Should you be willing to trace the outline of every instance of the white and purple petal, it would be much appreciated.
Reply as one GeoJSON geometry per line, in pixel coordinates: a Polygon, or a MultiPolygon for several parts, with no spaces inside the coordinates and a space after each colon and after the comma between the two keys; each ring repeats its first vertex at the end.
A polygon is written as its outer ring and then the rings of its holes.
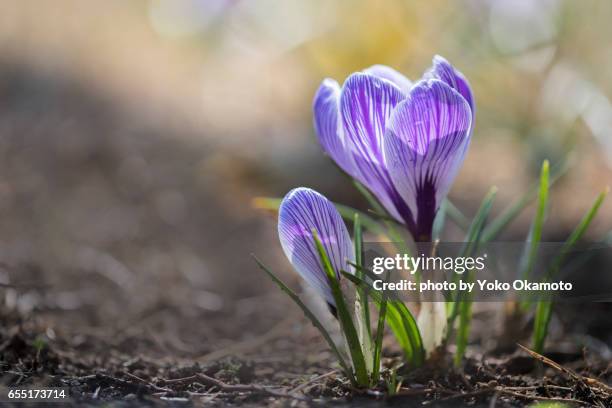
{"type": "Polygon", "coordinates": [[[399,199],[384,163],[383,154],[383,139],[388,120],[395,107],[406,97],[399,88],[391,82],[369,74],[361,73],[354,73],[344,83],[340,97],[340,112],[344,133],[347,148],[353,160],[354,168],[351,175],[367,187],[379,200],[391,215],[398,220],[403,221],[402,211],[397,206],[399,199]]]}
{"type": "Polygon", "coordinates": [[[416,240],[429,240],[433,221],[442,199],[446,196],[462,162],[469,143],[472,114],[471,108],[465,98],[443,81],[434,78],[416,83],[406,99],[396,107],[388,123],[384,146],[385,161],[395,187],[415,218],[415,225],[411,232],[416,240]]]}
{"type": "Polygon", "coordinates": [[[464,75],[453,67],[446,59],[436,54],[433,59],[431,68],[424,74],[424,79],[438,79],[444,82],[455,90],[465,98],[469,105],[472,113],[472,121],[473,123],[475,112],[475,106],[473,94],[470,86],[464,75]]]}
{"type": "Polygon", "coordinates": [[[301,187],[291,190],[282,201],[279,210],[278,232],[281,244],[285,254],[293,266],[306,282],[310,285],[331,305],[335,305],[326,273],[323,268],[315,246],[312,231],[314,229],[322,243],[334,269],[339,276],[341,270],[351,271],[352,268],[348,262],[355,262],[353,246],[346,227],[340,215],[333,204],[321,194],[311,189],[301,187]]]}
{"type": "Polygon", "coordinates": [[[314,123],[315,129],[320,143],[324,150],[336,163],[339,167],[349,174],[353,174],[353,166],[351,157],[348,150],[345,145],[344,132],[339,117],[339,104],[340,88],[338,84],[335,80],[327,78],[322,82],[315,95],[313,103],[314,123]]]}
{"type": "Polygon", "coordinates": [[[386,79],[394,84],[405,94],[409,92],[413,85],[411,81],[405,76],[394,69],[390,67],[383,65],[373,65],[362,72],[373,75],[382,79],[386,79]]]}

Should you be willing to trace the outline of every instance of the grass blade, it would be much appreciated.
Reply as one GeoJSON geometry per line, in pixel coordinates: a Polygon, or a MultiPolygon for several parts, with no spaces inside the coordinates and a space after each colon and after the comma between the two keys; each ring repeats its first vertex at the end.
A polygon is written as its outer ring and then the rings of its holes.
{"type": "Polygon", "coordinates": [[[462,230],[467,231],[470,225],[470,223],[466,216],[449,200],[447,199],[442,203],[446,205],[446,208],[449,218],[453,220],[457,226],[459,226],[462,230]]]}
{"type": "MultiPolygon", "coordinates": [[[[413,367],[420,367],[424,361],[425,353],[421,336],[416,320],[403,302],[397,299],[387,299],[386,321],[404,352],[406,359],[413,367]]],[[[345,277],[356,285],[361,286],[367,289],[370,296],[380,309],[384,298],[382,293],[374,289],[367,281],[343,271],[342,273],[345,277]]]]}
{"type": "Polygon", "coordinates": [[[387,214],[386,210],[379,202],[370,192],[366,187],[359,182],[353,179],[354,184],[358,191],[362,194],[374,211],[379,214],[387,214]]]}
{"type": "Polygon", "coordinates": [[[252,255],[259,268],[263,270],[281,290],[289,296],[300,308],[313,325],[316,329],[317,328],[328,344],[333,353],[335,354],[343,370],[352,382],[355,383],[355,379],[349,366],[329,334],[319,320],[301,300],[298,295],[287,286],[254,255],[252,255]]]}
{"type": "Polygon", "coordinates": [[[444,200],[441,205],[435,217],[432,230],[432,237],[433,241],[440,239],[445,223],[446,219],[447,211],[449,204],[449,200],[444,200]]]}
{"type": "Polygon", "coordinates": [[[456,350],[454,357],[454,363],[456,367],[460,366],[463,360],[467,346],[469,335],[469,329],[471,324],[472,310],[472,301],[471,296],[469,293],[466,299],[462,300],[459,306],[459,324],[457,333],[456,350]]]}
{"type": "Polygon", "coordinates": [[[347,342],[355,374],[355,378],[358,386],[367,386],[369,383],[369,378],[367,368],[358,335],[350,313],[341,290],[337,273],[334,270],[327,254],[314,228],[312,234],[317,251],[324,270],[325,270],[335,303],[335,305],[344,336],[347,342]]]}
{"type": "MultiPolygon", "coordinates": [[[[372,339],[370,321],[370,313],[367,293],[362,287],[356,287],[357,299],[355,305],[355,315],[357,320],[358,334],[367,368],[368,372],[372,373],[374,367],[370,365],[374,362],[373,358],[372,339]]],[[[363,277],[363,239],[360,216],[355,214],[353,223],[354,237],[355,259],[358,266],[355,271],[356,275],[363,277]]]]}
{"type": "MultiPolygon", "coordinates": [[[[465,242],[460,254],[461,257],[470,257],[480,244],[483,231],[486,225],[486,221],[489,215],[497,192],[497,189],[494,185],[487,193],[483,199],[479,208],[469,227],[465,238],[465,242]]],[[[449,317],[450,315],[452,320],[449,320],[449,324],[453,323],[457,311],[453,301],[450,305],[449,317]]],[[[459,279],[455,275],[454,278],[459,279]]]]}
{"type": "Polygon", "coordinates": [[[380,303],[378,321],[377,326],[376,337],[374,342],[373,361],[373,366],[372,381],[375,385],[378,381],[380,373],[380,365],[382,349],[382,342],[384,334],[384,325],[386,317],[387,307],[387,299],[384,294],[380,303]]]}
{"type": "MultiPolygon", "coordinates": [[[[587,230],[602,204],[609,191],[607,187],[604,191],[599,194],[591,208],[587,212],[562,246],[560,253],[556,256],[546,274],[545,281],[550,280],[558,272],[566,257],[582,237],[587,230]]],[[[534,350],[539,353],[542,353],[552,312],[553,301],[547,299],[543,299],[538,301],[536,308],[533,337],[534,350]]]]}
{"type": "Polygon", "coordinates": [[[474,251],[483,239],[484,235],[484,229],[494,201],[497,192],[497,188],[493,185],[483,199],[479,208],[471,224],[466,237],[466,244],[468,244],[465,249],[466,253],[462,256],[470,256],[474,251]]]}
{"type": "Polygon", "coordinates": [[[402,330],[406,334],[411,352],[411,358],[408,360],[412,362],[412,368],[420,367],[423,363],[425,359],[425,352],[418,324],[411,313],[403,302],[396,300],[394,301],[388,302],[388,314],[397,316],[393,319],[395,322],[392,326],[390,323],[390,328],[397,327],[396,331],[402,330]]]}
{"type": "MultiPolygon", "coordinates": [[[[446,340],[451,338],[456,317],[460,317],[456,340],[457,350],[454,358],[456,366],[460,364],[463,358],[467,345],[471,320],[471,300],[469,297],[465,299],[460,299],[458,292],[454,297],[454,301],[450,303],[450,307],[446,340]]],[[[461,257],[468,257],[472,256],[479,246],[482,240],[482,233],[484,229],[494,201],[497,191],[496,187],[492,187],[483,199],[479,208],[471,224],[466,237],[466,242],[461,252],[461,257]]],[[[471,280],[471,270],[466,275],[466,280],[471,280]]]]}
{"type": "MultiPolygon", "coordinates": [[[[363,237],[361,225],[361,219],[357,212],[354,216],[354,220],[353,224],[354,228],[354,236],[355,256],[357,268],[356,269],[355,274],[363,278],[363,237]]],[[[365,324],[368,329],[368,335],[371,339],[370,320],[367,293],[362,289],[358,288],[358,293],[362,307],[363,317],[365,324]]]]}
{"type": "Polygon", "coordinates": [[[543,352],[545,342],[547,334],[548,327],[552,313],[552,302],[549,300],[541,300],[537,302],[536,307],[534,322],[533,343],[533,347],[536,352],[541,353],[543,352]]]}
{"type": "Polygon", "coordinates": [[[520,276],[524,279],[528,279],[537,256],[538,247],[541,240],[542,232],[548,200],[549,190],[549,162],[545,160],[542,166],[540,178],[540,184],[536,214],[534,218],[528,235],[524,253],[521,260],[520,269],[520,276]]]}
{"type": "MultiPolygon", "coordinates": [[[[539,183],[534,185],[516,201],[510,205],[495,219],[491,222],[484,232],[482,242],[489,242],[497,238],[501,231],[507,227],[523,210],[527,206],[537,197],[539,190],[539,183]]],[[[567,171],[569,168],[569,164],[567,160],[565,160],[552,168],[549,184],[549,188],[553,186],[567,171]]]]}
{"type": "MultiPolygon", "coordinates": [[[[519,276],[523,279],[529,279],[538,254],[538,250],[541,239],[543,226],[545,219],[549,193],[549,164],[546,159],[543,163],[540,176],[540,185],[538,197],[538,203],[535,216],[530,227],[529,233],[527,237],[524,249],[519,266],[519,276]]],[[[528,295],[523,297],[520,305],[523,310],[527,310],[529,306],[528,295]]]]}
{"type": "MultiPolygon", "coordinates": [[[[384,221],[387,228],[386,234],[393,243],[395,243],[398,250],[404,253],[410,253],[406,241],[401,234],[396,228],[396,221],[384,221]]],[[[370,192],[367,188],[357,181],[353,180],[358,191],[362,194],[374,211],[376,213],[386,215],[386,218],[391,219],[387,212],[379,202],[370,192]]]]}
{"type": "Polygon", "coordinates": [[[598,195],[594,203],[565,242],[561,249],[559,254],[553,263],[553,267],[548,270],[547,279],[549,279],[557,272],[567,256],[587,230],[592,221],[596,215],[604,200],[609,192],[609,187],[605,187],[607,188],[598,195]]]}

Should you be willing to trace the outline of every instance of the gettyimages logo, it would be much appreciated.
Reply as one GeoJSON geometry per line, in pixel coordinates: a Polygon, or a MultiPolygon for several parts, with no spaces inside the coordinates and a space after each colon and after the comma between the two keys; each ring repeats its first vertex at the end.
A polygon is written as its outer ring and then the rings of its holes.
{"type": "Polygon", "coordinates": [[[455,257],[427,256],[423,254],[416,257],[405,254],[397,254],[393,257],[374,257],[373,262],[372,271],[376,274],[381,274],[386,271],[399,270],[406,271],[413,275],[420,271],[436,271],[453,272],[460,275],[472,270],[477,271],[482,271],[485,267],[486,254],[476,257],[455,257]]]}

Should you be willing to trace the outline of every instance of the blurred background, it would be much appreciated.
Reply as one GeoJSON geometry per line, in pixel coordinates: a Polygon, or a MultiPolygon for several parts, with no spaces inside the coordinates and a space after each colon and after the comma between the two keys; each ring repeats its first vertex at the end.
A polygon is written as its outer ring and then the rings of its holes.
{"type": "MultiPolygon", "coordinates": [[[[433,54],[442,54],[467,76],[475,93],[477,108],[475,134],[466,160],[450,196],[467,215],[473,215],[481,198],[492,184],[500,189],[494,212],[498,212],[534,182],[543,158],[554,164],[569,156],[573,167],[554,189],[545,240],[564,240],[595,197],[612,179],[612,2],[547,0],[384,1],[266,0],[36,1],[3,1],[0,16],[0,283],[20,285],[3,291],[3,309],[43,317],[48,340],[68,338],[76,346],[91,347],[91,338],[105,338],[111,346],[161,355],[205,355],[237,340],[259,335],[299,312],[254,265],[249,254],[255,253],[296,288],[298,280],[280,251],[274,217],[251,206],[255,196],[283,196],[292,186],[310,186],[334,200],[367,209],[350,183],[322,153],[313,132],[311,105],[314,93],[325,76],[342,82],[348,74],[374,64],[388,64],[416,80],[430,65],[433,54]]],[[[597,240],[611,228],[612,204],[608,199],[589,234],[597,240]]],[[[528,210],[509,229],[503,239],[523,240],[533,211],[528,210]]]]}

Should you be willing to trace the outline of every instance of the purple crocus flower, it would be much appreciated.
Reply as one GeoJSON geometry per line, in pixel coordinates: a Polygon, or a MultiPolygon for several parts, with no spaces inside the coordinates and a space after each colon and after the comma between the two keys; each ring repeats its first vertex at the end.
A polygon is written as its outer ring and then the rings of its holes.
{"type": "Polygon", "coordinates": [[[302,187],[291,190],[282,200],[279,210],[278,232],[282,247],[287,257],[295,269],[309,285],[327,301],[333,312],[335,305],[328,279],[320,260],[314,241],[312,231],[315,230],[323,246],[338,277],[341,270],[352,271],[349,261],[354,262],[355,258],[352,242],[344,222],[335,207],[326,197],[311,189],[302,187]]]}
{"type": "Polygon", "coordinates": [[[342,169],[369,189],[379,200],[392,217],[405,224],[417,241],[430,241],[435,216],[463,161],[471,137],[474,115],[474,101],[470,87],[465,77],[441,56],[433,58],[433,65],[416,84],[412,84],[406,77],[389,67],[377,65],[349,76],[341,88],[333,79],[325,79],[315,95],[313,107],[315,128],[323,149],[342,169]]]}

